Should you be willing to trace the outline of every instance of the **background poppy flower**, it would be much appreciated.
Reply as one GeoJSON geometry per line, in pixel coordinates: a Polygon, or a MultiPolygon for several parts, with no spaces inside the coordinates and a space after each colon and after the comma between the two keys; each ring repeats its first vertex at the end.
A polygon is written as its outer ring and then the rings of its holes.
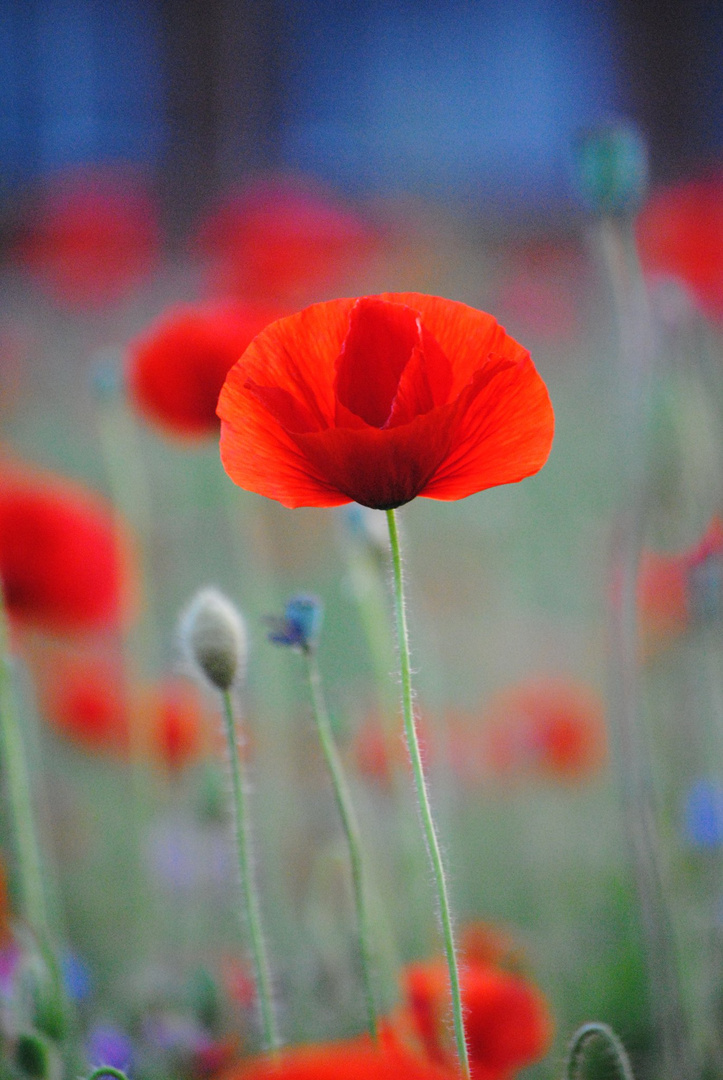
{"type": "Polygon", "coordinates": [[[693,623],[709,621],[723,617],[723,521],[717,514],[711,520],[704,534],[691,548],[678,553],[666,554],[649,550],[642,551],[637,588],[637,599],[646,649],[650,651],[684,633],[693,623]]]}
{"type": "Polygon", "coordinates": [[[491,316],[460,303],[413,293],[397,293],[317,304],[265,328],[230,372],[219,399],[222,462],[232,480],[242,487],[276,499],[286,506],[332,506],[354,501],[380,510],[398,507],[419,495],[442,500],[458,499],[499,484],[517,481],[539,470],[548,456],[555,424],[547,391],[526,350],[516,343],[491,316]]]}
{"type": "Polygon", "coordinates": [[[357,268],[360,260],[371,253],[378,244],[373,231],[357,214],[320,193],[292,180],[275,179],[260,182],[244,193],[229,196],[208,218],[199,231],[198,248],[211,261],[213,286],[220,291],[246,297],[292,303],[312,299],[347,272],[357,268]]]}
{"type": "Polygon", "coordinates": [[[81,748],[94,752],[103,751],[115,754],[127,754],[129,745],[128,700],[121,664],[108,657],[79,655],[69,658],[53,657],[41,672],[43,711],[46,718],[59,733],[68,738],[81,748]]]}
{"type": "Polygon", "coordinates": [[[267,1056],[242,1062],[232,1070],[224,1074],[223,1080],[403,1080],[453,1080],[458,1074],[455,1069],[439,1066],[410,1051],[389,1031],[383,1031],[380,1043],[376,1045],[366,1036],[344,1042],[301,1046],[282,1051],[279,1061],[267,1056]]]}
{"type": "MultiPolygon", "coordinates": [[[[553,1025],[547,1002],[541,992],[524,977],[488,964],[471,961],[465,965],[460,974],[472,1080],[505,1080],[545,1055],[552,1041],[553,1025]]],[[[405,984],[412,1022],[431,1059],[439,1063],[452,1063],[454,1059],[448,1036],[449,981],[445,965],[439,961],[411,965],[406,969],[405,984]]]]}
{"type": "Polygon", "coordinates": [[[50,180],[36,202],[25,233],[17,244],[15,256],[58,300],[74,307],[93,307],[117,300],[152,269],[157,261],[160,238],[156,205],[142,180],[131,172],[83,168],[62,173],[50,180]]]}
{"type": "Polygon", "coordinates": [[[690,181],[660,191],[653,195],[639,215],[636,226],[637,239],[644,268],[649,274],[671,276],[684,282],[707,314],[719,320],[723,318],[723,173],[706,178],[690,181]]]}
{"type": "Polygon", "coordinates": [[[603,706],[597,695],[587,685],[567,679],[546,677],[529,680],[500,694],[490,706],[485,733],[485,757],[488,765],[496,774],[509,777],[536,775],[566,782],[574,782],[590,776],[599,770],[606,760],[607,742],[603,706]]]}
{"type": "Polygon", "coordinates": [[[126,618],[131,607],[135,585],[127,542],[110,510],[102,500],[87,490],[63,480],[13,468],[0,469],[0,577],[10,617],[26,626],[57,633],[86,632],[117,625],[126,618]]]}
{"type": "Polygon", "coordinates": [[[178,437],[203,438],[217,433],[219,424],[216,412],[218,396],[227,374],[256,335],[279,314],[278,310],[227,303],[201,306],[183,305],[171,309],[130,346],[128,369],[129,392],[136,407],[151,421],[157,424],[167,433],[178,437]]]}
{"type": "Polygon", "coordinates": [[[171,771],[178,771],[199,758],[208,744],[209,726],[206,722],[201,697],[195,685],[177,678],[164,681],[152,692],[150,709],[152,750],[155,757],[171,771]]]}

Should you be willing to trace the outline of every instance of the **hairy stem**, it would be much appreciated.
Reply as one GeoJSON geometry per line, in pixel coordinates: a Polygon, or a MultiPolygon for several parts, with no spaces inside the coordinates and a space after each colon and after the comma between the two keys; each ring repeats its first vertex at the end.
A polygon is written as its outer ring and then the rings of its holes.
{"type": "Polygon", "coordinates": [[[369,919],[366,904],[362,865],[360,834],[347,783],[333,736],[329,716],[324,697],[318,664],[313,649],[304,650],[315,719],[320,740],[348,847],[360,950],[368,1028],[374,1040],[378,1041],[379,1035],[372,981],[372,952],[370,946],[369,919]]]}
{"type": "Polygon", "coordinates": [[[258,898],[253,879],[249,851],[244,791],[233,703],[230,690],[222,692],[224,717],[232,781],[232,798],[238,867],[244,908],[249,932],[261,1023],[264,1049],[277,1053],[280,1043],[273,1007],[270,974],[262,930],[258,898]]]}
{"type": "Polygon", "coordinates": [[[465,1079],[469,1080],[470,1069],[465,1035],[458,966],[453,933],[445,874],[428,796],[414,718],[409,643],[404,596],[401,552],[395,510],[387,510],[392,559],[394,597],[399,650],[403,713],[405,734],[410,757],[421,819],[437,891],[438,908],[449,975],[455,1038],[460,1065],[465,1079]]]}

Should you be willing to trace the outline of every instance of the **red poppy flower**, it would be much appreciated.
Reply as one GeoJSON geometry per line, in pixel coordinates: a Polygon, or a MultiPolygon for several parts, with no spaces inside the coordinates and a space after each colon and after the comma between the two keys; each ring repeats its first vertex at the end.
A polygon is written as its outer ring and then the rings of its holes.
{"type": "Polygon", "coordinates": [[[16,256],[60,300],[74,306],[95,306],[118,300],[127,289],[145,276],[156,263],[159,239],[156,207],[146,187],[137,176],[124,172],[82,169],[70,171],[50,180],[33,210],[30,226],[16,248],[16,256]]]}
{"type": "Polygon", "coordinates": [[[198,244],[203,254],[212,261],[213,286],[219,291],[236,295],[296,303],[316,297],[342,274],[358,267],[360,261],[374,250],[377,240],[369,226],[356,214],[319,193],[292,181],[277,180],[261,182],[243,194],[230,196],[201,227],[198,244]]]}
{"type": "Polygon", "coordinates": [[[499,695],[489,708],[486,732],[486,760],[495,773],[509,777],[537,775],[563,781],[581,780],[597,772],[605,762],[607,742],[603,708],[597,695],[585,685],[564,678],[533,679],[499,695]]]}
{"type": "Polygon", "coordinates": [[[120,755],[128,754],[129,730],[128,719],[129,703],[120,663],[107,657],[81,655],[70,658],[53,657],[41,674],[43,711],[46,718],[60,734],[68,738],[81,748],[94,752],[102,751],[120,755]]]}
{"type": "Polygon", "coordinates": [[[119,624],[126,618],[132,605],[134,586],[127,541],[120,535],[118,525],[105,503],[92,493],[74,484],[13,468],[0,469],[0,578],[11,618],[26,626],[57,633],[92,631],[119,624]]]}
{"type": "Polygon", "coordinates": [[[642,553],[638,577],[637,598],[645,647],[650,652],[685,632],[693,623],[723,617],[723,519],[716,515],[711,520],[700,540],[689,549],[671,555],[648,550],[642,553]]]}
{"type": "Polygon", "coordinates": [[[236,1068],[224,1074],[224,1080],[453,1080],[458,1074],[455,1070],[437,1065],[413,1053],[389,1032],[383,1032],[381,1042],[376,1046],[367,1035],[344,1042],[301,1046],[283,1050],[278,1062],[269,1057],[240,1062],[236,1068]]]}
{"type": "Polygon", "coordinates": [[[228,304],[221,305],[179,306],[169,311],[130,347],[128,374],[130,395],[138,409],[168,434],[191,438],[203,438],[217,433],[219,424],[216,412],[218,397],[229,370],[236,362],[254,337],[279,314],[278,310],[228,304]]]}
{"type": "Polygon", "coordinates": [[[381,510],[399,506],[419,495],[445,500],[462,498],[491,486],[517,481],[539,470],[548,456],[553,436],[553,414],[547,391],[529,356],[491,316],[459,303],[412,292],[319,303],[265,328],[230,372],[219,399],[222,462],[232,480],[242,487],[276,499],[286,506],[334,506],[353,501],[381,510]]]}
{"type": "MultiPolygon", "coordinates": [[[[470,962],[462,970],[460,979],[472,1080],[507,1080],[519,1070],[542,1058],[552,1042],[553,1025],[547,1002],[539,990],[523,977],[490,965],[470,962]]],[[[453,1051],[449,1041],[449,984],[446,966],[442,961],[411,965],[406,971],[405,982],[412,1020],[430,1058],[440,1064],[453,1062],[453,1051]]]]}
{"type": "Polygon", "coordinates": [[[707,178],[691,181],[660,191],[651,198],[638,217],[637,237],[644,269],[650,274],[672,276],[684,281],[706,313],[717,319],[723,318],[723,174],[707,178]]]}
{"type": "Polygon", "coordinates": [[[197,689],[191,684],[178,679],[172,679],[164,682],[152,692],[150,706],[152,750],[157,760],[173,772],[178,771],[200,757],[208,742],[202,702],[197,689]]]}

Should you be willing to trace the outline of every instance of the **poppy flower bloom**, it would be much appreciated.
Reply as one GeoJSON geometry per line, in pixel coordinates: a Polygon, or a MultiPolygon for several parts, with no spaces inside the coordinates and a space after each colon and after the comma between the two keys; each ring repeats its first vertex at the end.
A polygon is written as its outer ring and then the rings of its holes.
{"type": "Polygon", "coordinates": [[[573,782],[586,778],[599,770],[606,760],[607,744],[603,707],[597,695],[585,685],[568,679],[550,677],[530,680],[499,695],[490,707],[485,735],[485,756],[487,764],[496,774],[510,777],[536,775],[566,782],[573,782]]]}
{"type": "Polygon", "coordinates": [[[231,479],[243,488],[274,498],[287,507],[340,505],[352,501],[377,509],[395,509],[419,495],[442,500],[459,499],[498,484],[515,482],[541,469],[548,455],[553,437],[553,414],[547,391],[528,354],[491,316],[460,303],[414,293],[393,293],[315,304],[264,329],[230,372],[219,399],[222,462],[231,479]]]}
{"type": "Polygon", "coordinates": [[[79,747],[94,752],[107,752],[117,755],[126,755],[129,747],[129,726],[128,722],[129,702],[120,663],[106,656],[79,656],[69,658],[54,658],[41,673],[43,711],[46,718],[58,732],[72,741],[79,747]]]}
{"type": "Polygon", "coordinates": [[[723,319],[723,173],[690,181],[660,191],[651,197],[638,217],[636,230],[643,268],[651,275],[674,277],[682,281],[697,300],[704,312],[718,320],[723,319]]]}
{"type": "Polygon", "coordinates": [[[135,405],[146,418],[159,426],[168,435],[191,439],[200,439],[217,434],[219,425],[216,410],[219,393],[229,370],[236,362],[254,337],[279,314],[278,310],[226,303],[213,305],[182,305],[171,309],[130,346],[128,369],[129,392],[135,405]]]}
{"type": "Polygon", "coordinates": [[[61,301],[73,307],[93,307],[117,300],[152,269],[158,259],[159,231],[156,205],[140,178],[127,172],[83,169],[70,171],[49,182],[33,210],[31,223],[16,247],[16,258],[61,301]]]}
{"type": "MultiPolygon", "coordinates": [[[[460,973],[471,1073],[473,1080],[508,1080],[521,1069],[541,1059],[550,1047],[553,1031],[553,1023],[546,1000],[540,991],[521,975],[505,971],[493,965],[473,962],[467,964],[460,973]]],[[[409,965],[405,974],[406,991],[412,1022],[431,1060],[441,1064],[452,1063],[454,1059],[448,1036],[449,983],[447,969],[442,961],[409,965]]]]}
{"type": "Polygon", "coordinates": [[[60,634],[94,631],[117,625],[125,620],[131,609],[135,584],[127,542],[109,508],[98,496],[75,484],[12,467],[0,469],[0,579],[11,619],[24,626],[60,634]]]}
{"type": "Polygon", "coordinates": [[[178,679],[169,679],[162,683],[151,692],[150,713],[152,751],[155,758],[172,772],[177,772],[200,757],[208,745],[209,728],[207,724],[200,695],[193,685],[178,679]]]}
{"type": "Polygon", "coordinates": [[[243,1061],[237,1066],[223,1075],[223,1080],[453,1080],[458,1074],[455,1069],[438,1065],[410,1051],[389,1031],[383,1029],[380,1043],[376,1046],[367,1035],[344,1042],[300,1046],[283,1050],[278,1061],[268,1057],[243,1061]]]}
{"type": "Polygon", "coordinates": [[[666,554],[648,550],[643,552],[639,567],[637,597],[642,630],[647,650],[653,649],[685,633],[693,625],[714,621],[723,617],[723,521],[717,514],[711,520],[700,540],[689,549],[678,553],[666,554]]]}
{"type": "Polygon", "coordinates": [[[360,260],[374,252],[378,241],[373,231],[357,214],[320,193],[291,180],[265,180],[241,194],[230,195],[203,224],[198,237],[198,247],[211,263],[212,285],[219,291],[239,296],[290,303],[313,298],[340,276],[358,267],[360,260]]]}

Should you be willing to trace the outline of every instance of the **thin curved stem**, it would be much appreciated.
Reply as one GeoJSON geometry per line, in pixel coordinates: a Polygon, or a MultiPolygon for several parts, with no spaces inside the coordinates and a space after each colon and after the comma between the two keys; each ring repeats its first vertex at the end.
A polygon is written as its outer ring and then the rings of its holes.
{"type": "Polygon", "coordinates": [[[101,1077],[109,1076],[114,1078],[114,1080],[128,1080],[127,1076],[122,1070],[109,1066],[101,1066],[93,1071],[87,1079],[88,1080],[100,1080],[101,1077]]]}
{"type": "Polygon", "coordinates": [[[604,1039],[612,1051],[620,1074],[623,1080],[635,1080],[631,1064],[627,1054],[620,1040],[610,1027],[604,1023],[592,1022],[583,1025],[574,1034],[569,1046],[564,1072],[564,1080],[576,1080],[579,1068],[586,1046],[591,1039],[597,1038],[604,1039]]]}
{"type": "Polygon", "coordinates": [[[404,596],[401,552],[395,510],[386,510],[391,544],[395,609],[397,626],[405,735],[410,756],[419,809],[437,891],[438,908],[449,975],[455,1038],[460,1065],[465,1079],[471,1078],[464,1026],[459,975],[445,874],[427,791],[414,717],[409,644],[404,596]]]}
{"type": "Polygon", "coordinates": [[[313,650],[308,649],[304,651],[315,719],[322,749],[331,780],[337,806],[348,846],[354,901],[356,914],[368,1026],[373,1039],[378,1042],[379,1034],[372,980],[372,954],[370,946],[369,920],[366,905],[359,828],[339,755],[334,740],[329,716],[324,697],[318,664],[313,650]]]}
{"type": "Polygon", "coordinates": [[[243,902],[249,933],[264,1045],[265,1049],[277,1053],[280,1043],[273,1007],[270,973],[262,930],[258,898],[252,877],[251,860],[249,855],[244,792],[233,704],[230,691],[226,690],[222,693],[224,717],[232,781],[232,797],[237,856],[243,902]]]}

